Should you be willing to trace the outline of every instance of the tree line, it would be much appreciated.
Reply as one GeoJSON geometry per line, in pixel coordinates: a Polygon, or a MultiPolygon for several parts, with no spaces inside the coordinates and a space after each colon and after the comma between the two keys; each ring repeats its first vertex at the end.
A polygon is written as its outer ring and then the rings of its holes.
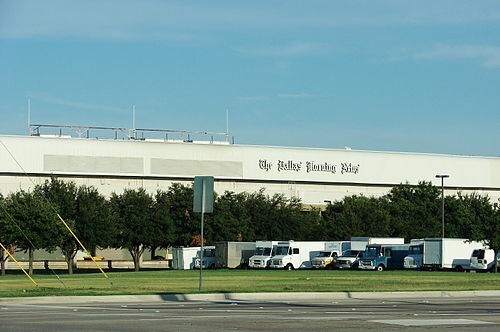
{"type": "MultiPolygon", "coordinates": [[[[4,197],[0,196],[0,243],[10,251],[19,250],[28,252],[29,262],[29,274],[33,273],[33,251],[39,249],[50,251],[60,250],[66,259],[69,274],[73,272],[73,260],[77,252],[82,249],[76,237],[93,256],[98,248],[121,248],[130,251],[136,271],[140,268],[140,258],[146,249],[150,249],[153,257],[157,249],[173,246],[200,246],[200,214],[193,212],[193,187],[175,183],[165,190],[159,190],[152,195],[143,189],[126,189],[120,194],[114,193],[107,199],[93,186],[78,186],[74,183],[52,178],[30,191],[21,190],[4,197]],[[76,236],[70,234],[68,227],[76,236]]],[[[227,191],[220,195],[214,193],[214,212],[205,216],[204,244],[211,244],[217,241],[300,240],[347,240],[354,236],[391,237],[403,237],[408,241],[415,238],[441,237],[442,228],[441,215],[441,190],[428,182],[421,182],[417,185],[401,184],[396,186],[387,194],[381,197],[368,197],[361,195],[347,196],[341,200],[328,203],[325,209],[305,207],[298,198],[288,198],[281,194],[267,195],[264,189],[251,193],[236,193],[227,191]]],[[[489,198],[476,194],[458,194],[445,197],[445,236],[487,241],[495,251],[500,247],[500,212],[497,204],[492,204],[489,198]]],[[[8,257],[0,247],[2,274],[5,274],[5,262],[8,257]]]]}

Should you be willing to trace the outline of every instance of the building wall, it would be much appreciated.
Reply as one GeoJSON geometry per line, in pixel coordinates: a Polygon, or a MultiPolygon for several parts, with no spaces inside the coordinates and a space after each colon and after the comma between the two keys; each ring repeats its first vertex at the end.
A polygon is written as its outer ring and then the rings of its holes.
{"type": "Polygon", "coordinates": [[[54,175],[62,179],[74,181],[78,185],[93,185],[105,195],[122,192],[124,188],[144,188],[150,192],[168,188],[174,181],[189,185],[195,175],[213,175],[215,179],[215,190],[221,193],[227,190],[238,192],[253,192],[265,187],[267,194],[282,193],[289,197],[300,197],[305,204],[324,205],[325,200],[341,200],[345,195],[362,194],[368,196],[383,196],[395,185],[402,183],[416,184],[420,181],[430,181],[439,186],[441,181],[435,178],[435,174],[447,174],[451,177],[445,180],[446,193],[451,194],[460,191],[467,193],[474,192],[490,196],[493,202],[500,202],[500,158],[428,154],[283,147],[161,142],[64,138],[49,138],[29,136],[0,136],[0,192],[4,195],[20,189],[29,189],[54,175]]]}

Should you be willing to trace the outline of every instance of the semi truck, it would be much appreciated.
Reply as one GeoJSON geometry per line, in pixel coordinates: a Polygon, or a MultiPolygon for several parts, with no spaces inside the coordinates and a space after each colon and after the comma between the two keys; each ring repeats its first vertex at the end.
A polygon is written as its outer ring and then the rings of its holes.
{"type": "Polygon", "coordinates": [[[341,269],[356,269],[359,264],[359,259],[363,258],[365,250],[367,245],[372,244],[404,244],[404,238],[393,238],[371,237],[351,237],[351,249],[336,259],[335,267],[341,269]]]}
{"type": "Polygon", "coordinates": [[[222,241],[220,242],[215,242],[215,268],[244,268],[248,267],[249,262],[249,258],[255,253],[256,242],[234,242],[222,241]]]}
{"type": "Polygon", "coordinates": [[[275,254],[275,250],[279,241],[255,241],[255,250],[253,255],[249,259],[249,267],[258,269],[259,268],[266,268],[270,259],[275,254]]]}
{"type": "Polygon", "coordinates": [[[473,251],[477,249],[487,249],[483,243],[476,241],[471,241],[467,239],[453,238],[424,238],[418,243],[410,245],[409,253],[405,259],[404,263],[404,267],[408,269],[452,269],[458,271],[464,271],[471,269],[470,261],[473,251]]]}
{"type": "Polygon", "coordinates": [[[275,255],[270,259],[269,268],[282,268],[290,270],[301,268],[311,268],[311,259],[319,254],[320,251],[324,251],[326,246],[327,242],[323,241],[306,241],[302,242],[290,240],[291,241],[280,241],[277,245],[275,255]]]}
{"type": "Polygon", "coordinates": [[[311,268],[323,269],[325,268],[330,269],[334,267],[337,257],[343,255],[343,253],[350,249],[351,245],[350,241],[334,241],[332,242],[327,242],[325,245],[325,250],[319,252],[319,254],[311,260],[311,268]]]}
{"type": "Polygon", "coordinates": [[[358,269],[383,271],[387,269],[404,269],[404,260],[409,251],[409,244],[371,244],[367,245],[362,259],[359,260],[358,269]]]}

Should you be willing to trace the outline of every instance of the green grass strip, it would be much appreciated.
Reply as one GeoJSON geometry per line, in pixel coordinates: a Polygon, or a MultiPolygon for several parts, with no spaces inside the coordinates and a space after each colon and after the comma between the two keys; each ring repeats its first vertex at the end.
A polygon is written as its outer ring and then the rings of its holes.
{"type": "MultiPolygon", "coordinates": [[[[500,274],[488,273],[428,272],[420,271],[386,271],[382,272],[362,271],[299,270],[292,271],[273,270],[203,270],[203,293],[238,293],[261,292],[385,292],[408,291],[462,291],[485,290],[500,290],[500,274]]],[[[59,275],[60,281],[53,275],[35,275],[39,287],[34,286],[24,275],[8,275],[0,277],[0,297],[41,296],[123,295],[156,294],[175,293],[179,294],[198,293],[199,271],[161,270],[162,271],[126,272],[109,272],[109,279],[104,279],[100,273],[86,273],[70,275],[59,275]]]]}

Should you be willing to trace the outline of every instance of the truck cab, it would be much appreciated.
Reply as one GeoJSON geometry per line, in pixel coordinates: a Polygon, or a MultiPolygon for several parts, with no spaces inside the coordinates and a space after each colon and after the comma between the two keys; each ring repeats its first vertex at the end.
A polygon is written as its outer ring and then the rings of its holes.
{"type": "Polygon", "coordinates": [[[361,269],[382,271],[386,269],[402,269],[404,260],[408,253],[409,247],[408,245],[367,245],[364,255],[364,258],[360,259],[358,268],[361,269]]]}
{"type": "Polygon", "coordinates": [[[404,268],[407,269],[421,269],[423,266],[423,257],[424,245],[425,244],[422,243],[418,244],[410,245],[408,254],[404,259],[404,268]]]}
{"type": "Polygon", "coordinates": [[[254,255],[249,258],[249,268],[264,268],[268,267],[269,260],[275,255],[276,248],[277,244],[272,241],[256,241],[256,247],[254,255]]]}
{"type": "Polygon", "coordinates": [[[335,267],[339,269],[355,269],[358,267],[359,263],[359,259],[363,258],[364,254],[364,250],[347,250],[343,255],[336,258],[335,267]]]}
{"type": "Polygon", "coordinates": [[[335,251],[320,251],[318,255],[314,257],[311,261],[311,267],[313,268],[322,269],[326,268],[329,269],[333,269],[337,256],[337,252],[335,251]]]}
{"type": "MultiPolygon", "coordinates": [[[[203,248],[203,254],[202,259],[203,257],[202,265],[201,265],[203,269],[210,268],[215,268],[216,259],[215,254],[215,246],[207,246],[203,248]]],[[[199,255],[195,258],[194,266],[195,270],[200,268],[200,259],[199,255]]]]}

